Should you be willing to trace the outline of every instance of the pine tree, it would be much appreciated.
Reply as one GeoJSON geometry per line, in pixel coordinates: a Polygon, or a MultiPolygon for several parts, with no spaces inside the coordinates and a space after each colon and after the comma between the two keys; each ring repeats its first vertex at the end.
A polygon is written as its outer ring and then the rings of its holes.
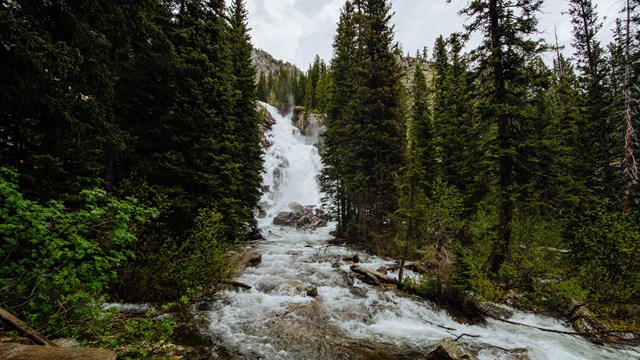
{"type": "Polygon", "coordinates": [[[429,105],[429,90],[427,86],[426,78],[419,62],[417,62],[414,68],[414,76],[411,88],[412,105],[410,110],[411,116],[409,126],[411,136],[410,141],[415,149],[415,155],[422,177],[423,188],[425,191],[436,178],[434,139],[434,133],[431,115],[429,105]]]}
{"type": "Polygon", "coordinates": [[[619,191],[621,183],[618,179],[617,172],[611,165],[615,152],[615,126],[610,112],[611,104],[606,87],[606,79],[608,70],[604,50],[597,38],[597,34],[602,26],[598,18],[595,7],[590,0],[569,0],[569,12],[573,26],[575,55],[581,91],[583,96],[581,121],[578,125],[579,135],[578,141],[582,144],[591,144],[585,147],[576,160],[576,172],[589,188],[601,197],[612,199],[619,191]]]}
{"type": "Polygon", "coordinates": [[[258,81],[256,93],[257,93],[257,99],[261,101],[265,102],[267,101],[268,93],[267,87],[266,80],[264,73],[261,73],[258,81]]]}
{"type": "Polygon", "coordinates": [[[466,61],[463,57],[462,51],[463,43],[460,35],[454,34],[447,40],[440,38],[436,40],[433,57],[434,71],[433,85],[434,89],[433,102],[433,120],[436,131],[436,137],[435,141],[437,154],[439,175],[447,183],[454,186],[465,195],[465,204],[467,208],[472,208],[477,201],[486,193],[486,187],[483,183],[483,166],[486,162],[482,149],[487,146],[482,142],[488,138],[485,128],[478,123],[478,118],[474,108],[474,97],[477,91],[466,61]]]}
{"type": "Polygon", "coordinates": [[[331,67],[331,96],[327,111],[325,139],[325,150],[322,155],[324,164],[321,182],[323,190],[328,195],[335,205],[335,214],[338,221],[338,230],[344,232],[348,223],[352,220],[354,213],[351,204],[352,198],[351,194],[347,194],[347,187],[345,183],[345,177],[352,154],[348,151],[352,146],[353,136],[349,136],[346,126],[356,111],[351,107],[357,83],[352,69],[357,60],[356,55],[358,27],[357,16],[353,2],[346,1],[342,10],[333,44],[334,52],[331,67]]]}
{"type": "Polygon", "coordinates": [[[232,196],[239,201],[242,213],[239,220],[250,222],[254,219],[252,210],[256,205],[260,195],[259,189],[261,182],[262,160],[262,149],[260,145],[260,120],[256,111],[255,71],[251,61],[251,55],[252,47],[248,33],[247,22],[248,14],[243,0],[234,0],[229,10],[229,26],[231,46],[230,56],[233,78],[232,86],[235,94],[233,114],[234,122],[233,130],[234,150],[233,158],[239,167],[236,192],[232,196]]]}
{"type": "Polygon", "coordinates": [[[542,4],[541,0],[504,1],[490,0],[479,0],[462,10],[462,14],[472,19],[465,29],[470,32],[479,31],[484,38],[476,53],[485,92],[483,116],[496,127],[496,145],[493,151],[497,163],[499,210],[499,220],[496,239],[493,244],[491,253],[487,261],[487,265],[490,271],[495,274],[509,257],[512,232],[512,223],[515,207],[514,199],[515,191],[515,183],[514,172],[517,159],[517,140],[519,135],[519,125],[523,119],[520,111],[524,95],[524,89],[530,80],[526,75],[526,61],[541,50],[539,44],[529,38],[536,32],[537,20],[536,15],[542,4]]]}
{"type": "Polygon", "coordinates": [[[355,238],[362,242],[372,239],[371,235],[381,228],[384,218],[396,208],[395,180],[399,166],[403,163],[404,145],[404,135],[401,112],[401,70],[394,51],[393,30],[390,24],[390,5],[384,0],[368,0],[353,2],[353,11],[344,11],[334,45],[336,52],[334,72],[334,102],[331,109],[340,111],[340,130],[336,131],[336,123],[328,122],[327,143],[327,163],[333,163],[332,156],[338,156],[345,165],[333,180],[337,180],[342,185],[358,219],[355,238]],[[354,21],[356,33],[348,33],[342,26],[348,21],[354,21]],[[355,51],[349,54],[343,52],[348,46],[355,51]],[[344,79],[345,71],[351,72],[344,79]],[[345,80],[351,83],[347,86],[345,80]]]}

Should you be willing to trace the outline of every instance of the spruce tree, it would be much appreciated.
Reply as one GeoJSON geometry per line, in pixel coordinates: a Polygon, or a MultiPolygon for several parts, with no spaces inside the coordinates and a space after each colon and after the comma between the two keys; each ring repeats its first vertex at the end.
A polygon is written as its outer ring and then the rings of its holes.
{"type": "Polygon", "coordinates": [[[239,201],[242,221],[252,222],[253,218],[252,210],[256,205],[260,195],[259,188],[261,183],[262,159],[262,149],[260,145],[260,119],[256,110],[255,69],[252,64],[251,55],[252,48],[247,25],[247,11],[243,0],[234,0],[229,10],[230,56],[233,77],[231,86],[234,92],[234,107],[232,115],[234,123],[232,130],[233,134],[234,150],[233,158],[239,168],[236,188],[233,197],[239,201]]]}
{"type": "Polygon", "coordinates": [[[495,0],[477,0],[460,12],[472,20],[465,28],[470,32],[479,32],[484,39],[475,52],[484,91],[482,115],[492,126],[496,126],[495,145],[492,151],[495,157],[498,182],[498,198],[499,220],[496,237],[487,264],[488,269],[494,274],[498,272],[504,262],[509,258],[512,233],[512,224],[515,208],[514,198],[516,194],[514,172],[517,159],[517,142],[523,117],[520,111],[526,94],[524,90],[531,79],[526,73],[526,61],[541,50],[540,45],[529,37],[536,33],[537,21],[536,15],[542,4],[542,0],[501,1],[495,0]]]}
{"type": "Polygon", "coordinates": [[[404,161],[404,134],[401,110],[401,70],[394,51],[393,28],[389,23],[391,15],[389,2],[382,0],[353,1],[353,11],[341,18],[342,26],[347,21],[354,21],[356,32],[350,37],[344,37],[345,30],[340,25],[334,48],[336,52],[334,99],[333,109],[341,112],[339,137],[335,127],[336,123],[327,123],[333,129],[327,132],[327,162],[332,164],[332,156],[339,156],[346,166],[342,167],[337,179],[345,189],[345,193],[353,207],[357,220],[355,239],[362,242],[374,239],[371,235],[381,229],[384,219],[398,206],[395,191],[395,181],[399,167],[404,161]],[[342,53],[345,45],[356,51],[349,54],[342,53]],[[345,85],[345,79],[350,80],[350,85],[345,85]],[[351,72],[344,79],[345,71],[351,72]]]}
{"type": "Polygon", "coordinates": [[[338,229],[342,232],[346,229],[346,225],[351,221],[354,214],[351,204],[352,198],[351,194],[347,194],[348,189],[345,182],[345,178],[352,154],[348,151],[352,146],[354,136],[349,136],[346,126],[357,111],[351,107],[357,84],[355,75],[352,70],[357,60],[356,56],[358,27],[357,16],[353,2],[346,1],[342,10],[333,44],[334,54],[331,65],[331,96],[327,112],[325,139],[325,150],[322,155],[324,164],[321,181],[323,191],[328,195],[335,206],[335,214],[338,221],[338,229]]]}
{"type": "Polygon", "coordinates": [[[580,144],[588,144],[578,156],[575,171],[590,190],[604,198],[613,199],[619,191],[621,183],[616,170],[611,165],[615,155],[615,136],[616,126],[611,115],[611,101],[608,95],[606,80],[608,70],[604,50],[597,38],[597,34],[602,26],[597,14],[595,5],[589,0],[569,0],[569,13],[573,27],[575,55],[579,77],[580,88],[583,96],[581,106],[583,110],[578,128],[579,134],[578,140],[580,144]]]}
{"type": "Polygon", "coordinates": [[[412,135],[410,139],[414,148],[415,157],[421,172],[423,175],[421,181],[425,191],[436,178],[434,139],[434,133],[431,115],[429,105],[429,90],[427,86],[426,78],[419,62],[416,62],[414,69],[414,76],[411,88],[411,92],[412,104],[410,113],[411,115],[409,126],[410,132],[412,135]]]}

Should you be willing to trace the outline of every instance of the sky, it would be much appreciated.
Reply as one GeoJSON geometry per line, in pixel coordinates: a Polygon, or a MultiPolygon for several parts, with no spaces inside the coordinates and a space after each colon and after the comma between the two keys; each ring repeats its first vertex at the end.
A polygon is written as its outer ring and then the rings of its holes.
{"type": "MultiPolygon", "coordinates": [[[[249,24],[253,45],[268,52],[277,59],[294,64],[305,71],[316,55],[329,62],[332,57],[332,44],[341,8],[346,0],[246,0],[246,5],[249,12],[249,24]]],[[[440,35],[446,36],[457,31],[462,31],[465,20],[456,13],[467,4],[467,0],[452,0],[449,4],[444,0],[392,0],[392,9],[395,13],[392,19],[395,29],[395,40],[400,42],[405,53],[413,54],[427,46],[430,55],[436,38],[440,35]]],[[[559,43],[565,46],[565,53],[571,55],[571,26],[568,15],[563,15],[567,10],[566,0],[546,0],[539,17],[541,36],[551,43],[555,42],[553,28],[557,29],[559,43]]],[[[622,6],[622,0],[593,0],[604,26],[599,34],[603,45],[610,41],[612,29],[619,10],[622,6]]]]}

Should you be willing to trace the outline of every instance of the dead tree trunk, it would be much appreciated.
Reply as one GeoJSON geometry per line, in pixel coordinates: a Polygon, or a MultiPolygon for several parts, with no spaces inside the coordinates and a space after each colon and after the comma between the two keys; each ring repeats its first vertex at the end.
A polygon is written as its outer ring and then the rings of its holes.
{"type": "Polygon", "coordinates": [[[35,330],[29,327],[20,320],[3,308],[0,307],[0,320],[14,329],[18,331],[38,345],[52,346],[57,347],[57,345],[52,342],[44,336],[40,334],[35,330]]]}
{"type": "Polygon", "coordinates": [[[626,7],[625,47],[624,61],[625,65],[624,91],[625,113],[625,168],[624,172],[625,178],[625,188],[623,202],[623,214],[628,215],[632,212],[633,202],[633,193],[637,178],[637,163],[634,155],[633,140],[635,136],[635,130],[633,126],[632,111],[631,73],[630,54],[630,24],[631,18],[630,1],[626,0],[626,7]]]}

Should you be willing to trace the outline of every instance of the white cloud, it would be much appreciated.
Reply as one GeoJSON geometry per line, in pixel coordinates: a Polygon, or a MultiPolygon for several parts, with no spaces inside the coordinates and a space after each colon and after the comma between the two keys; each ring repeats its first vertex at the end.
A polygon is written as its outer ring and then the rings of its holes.
{"type": "MultiPolygon", "coordinates": [[[[249,25],[252,29],[251,33],[253,45],[270,53],[276,58],[294,63],[303,70],[307,68],[317,54],[328,62],[332,55],[332,43],[339,15],[345,0],[246,0],[249,13],[249,25]]],[[[453,32],[462,31],[465,20],[456,13],[467,4],[467,0],[452,0],[450,4],[443,0],[392,0],[392,7],[395,14],[392,20],[395,25],[396,38],[403,46],[404,51],[412,54],[426,46],[431,50],[438,35],[447,36],[453,32]]],[[[541,35],[549,42],[554,42],[554,25],[557,30],[559,42],[566,47],[565,53],[570,53],[571,33],[571,25],[567,15],[561,13],[567,9],[566,1],[546,0],[540,20],[541,35]]],[[[618,10],[622,5],[619,0],[595,0],[598,12],[603,19],[604,25],[599,35],[605,44],[611,39],[611,32],[618,10]]]]}

